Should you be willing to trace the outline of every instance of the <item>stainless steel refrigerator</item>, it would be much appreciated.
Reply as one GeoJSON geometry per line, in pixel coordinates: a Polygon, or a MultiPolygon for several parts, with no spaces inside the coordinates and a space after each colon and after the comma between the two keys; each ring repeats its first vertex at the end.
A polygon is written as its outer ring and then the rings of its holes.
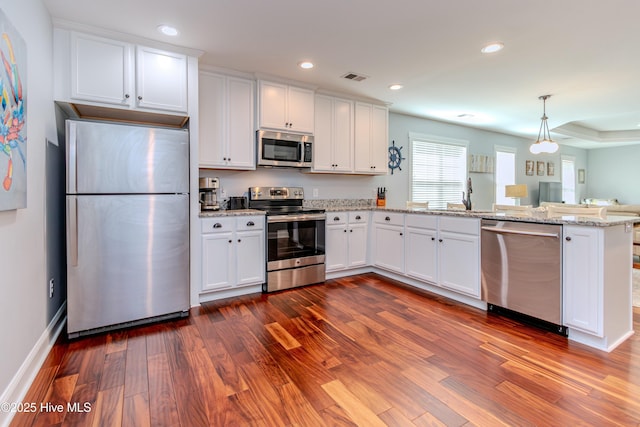
{"type": "Polygon", "coordinates": [[[70,338],[120,327],[188,314],[189,304],[189,142],[187,130],[68,120],[66,124],[66,200],[68,311],[67,332],[70,338]]]}

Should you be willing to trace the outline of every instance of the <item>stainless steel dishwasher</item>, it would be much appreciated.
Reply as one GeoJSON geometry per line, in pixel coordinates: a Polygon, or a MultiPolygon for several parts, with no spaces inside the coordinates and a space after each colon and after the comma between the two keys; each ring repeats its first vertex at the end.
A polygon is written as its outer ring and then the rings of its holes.
{"type": "Polygon", "coordinates": [[[483,220],[481,227],[481,269],[482,299],[488,303],[488,310],[516,315],[526,315],[521,320],[532,321],[555,332],[566,334],[566,328],[562,327],[562,226],[558,225],[511,221],[483,220]]]}

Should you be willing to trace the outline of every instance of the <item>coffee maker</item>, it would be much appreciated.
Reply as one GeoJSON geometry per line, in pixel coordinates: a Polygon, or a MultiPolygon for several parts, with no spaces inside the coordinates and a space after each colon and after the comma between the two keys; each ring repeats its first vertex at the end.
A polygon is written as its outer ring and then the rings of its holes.
{"type": "Polygon", "coordinates": [[[219,179],[216,177],[212,178],[206,177],[199,177],[199,200],[201,207],[201,211],[212,211],[219,210],[219,205],[217,199],[217,192],[219,188],[219,179]]]}

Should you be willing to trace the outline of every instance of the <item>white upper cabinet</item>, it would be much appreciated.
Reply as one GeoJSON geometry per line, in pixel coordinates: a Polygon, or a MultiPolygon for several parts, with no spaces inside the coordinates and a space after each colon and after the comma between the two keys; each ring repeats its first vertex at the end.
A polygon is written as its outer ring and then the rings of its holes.
{"type": "Polygon", "coordinates": [[[136,46],[136,102],[138,107],[143,108],[181,112],[186,112],[188,108],[187,103],[187,57],[184,55],[146,47],[136,46]]]}
{"type": "Polygon", "coordinates": [[[199,73],[199,166],[203,168],[230,169],[255,169],[255,137],[253,124],[254,108],[254,82],[248,79],[203,71],[199,73]]]}
{"type": "Polygon", "coordinates": [[[144,111],[160,111],[174,113],[188,113],[187,74],[188,60],[186,55],[135,45],[129,43],[71,31],[55,29],[55,50],[57,75],[57,79],[69,79],[57,83],[56,99],[70,102],[83,101],[95,105],[116,106],[144,111]]]}
{"type": "Polygon", "coordinates": [[[124,105],[130,105],[130,91],[132,80],[131,66],[132,60],[132,44],[76,33],[71,33],[71,73],[70,98],[109,104],[124,105]]]}
{"type": "Polygon", "coordinates": [[[386,174],[388,167],[388,110],[386,107],[364,103],[356,102],[355,107],[355,172],[369,174],[386,174]]]}
{"type": "Polygon", "coordinates": [[[330,172],[349,173],[353,171],[353,101],[321,95],[315,95],[315,121],[313,167],[313,172],[330,172]]]}
{"type": "Polygon", "coordinates": [[[263,81],[259,81],[259,127],[273,129],[295,132],[312,134],[314,130],[314,92],[311,90],[278,83],[263,81]]]}

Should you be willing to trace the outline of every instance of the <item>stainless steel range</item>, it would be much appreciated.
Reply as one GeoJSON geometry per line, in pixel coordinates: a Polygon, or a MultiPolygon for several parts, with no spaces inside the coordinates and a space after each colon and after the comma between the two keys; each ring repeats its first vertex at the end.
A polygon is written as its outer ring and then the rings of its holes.
{"type": "Polygon", "coordinates": [[[248,192],[249,196],[249,208],[265,210],[267,215],[267,258],[266,263],[267,281],[263,286],[263,292],[271,292],[311,284],[323,282],[325,278],[325,212],[321,209],[311,209],[303,207],[304,192],[301,187],[250,187],[248,192]]]}

